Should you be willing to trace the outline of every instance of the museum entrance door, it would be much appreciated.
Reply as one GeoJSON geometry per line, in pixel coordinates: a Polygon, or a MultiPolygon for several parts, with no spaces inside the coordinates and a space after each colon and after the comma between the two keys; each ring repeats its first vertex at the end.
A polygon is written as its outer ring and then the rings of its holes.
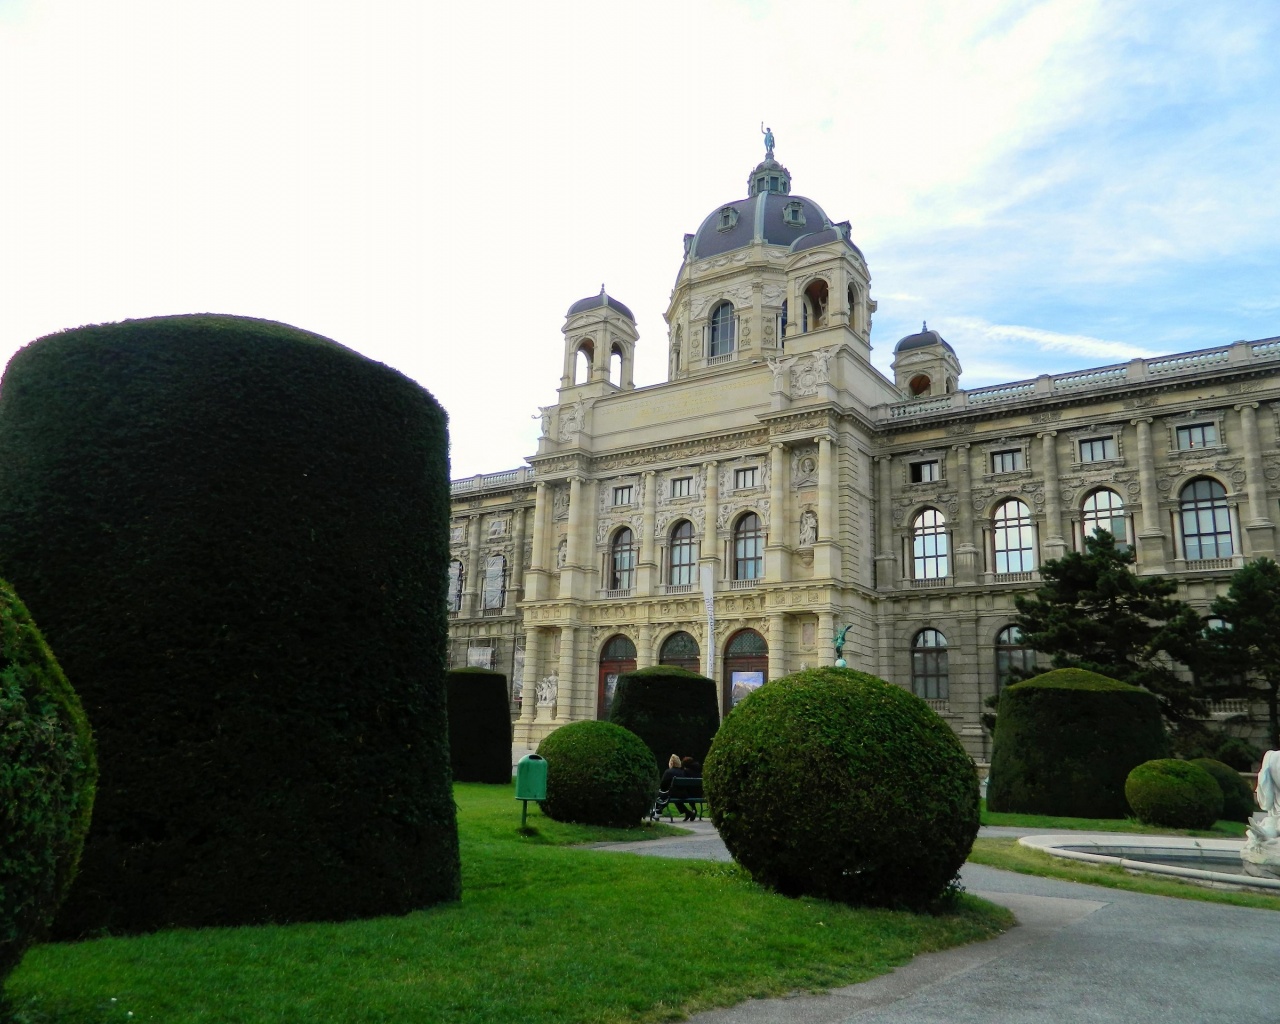
{"type": "Polygon", "coordinates": [[[597,710],[597,719],[608,720],[619,675],[625,672],[633,671],[636,667],[636,649],[633,642],[625,635],[617,634],[607,641],[602,651],[599,666],[599,676],[597,710]]]}
{"type": "Polygon", "coordinates": [[[732,635],[725,648],[722,699],[722,715],[726,715],[739,702],[766,682],[768,677],[768,645],[762,635],[753,629],[743,629],[732,635]]]}

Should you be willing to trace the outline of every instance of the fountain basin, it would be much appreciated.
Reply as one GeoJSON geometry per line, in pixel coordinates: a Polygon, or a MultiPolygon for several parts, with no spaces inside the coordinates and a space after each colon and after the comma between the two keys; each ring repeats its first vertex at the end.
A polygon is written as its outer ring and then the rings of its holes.
{"type": "Polygon", "coordinates": [[[1134,835],[1118,833],[1075,833],[1067,834],[1024,836],[1018,840],[1020,845],[1042,850],[1056,857],[1090,863],[1117,865],[1128,871],[1171,877],[1206,886],[1257,891],[1280,895],[1280,880],[1246,874],[1240,854],[1245,842],[1240,840],[1134,835]]]}

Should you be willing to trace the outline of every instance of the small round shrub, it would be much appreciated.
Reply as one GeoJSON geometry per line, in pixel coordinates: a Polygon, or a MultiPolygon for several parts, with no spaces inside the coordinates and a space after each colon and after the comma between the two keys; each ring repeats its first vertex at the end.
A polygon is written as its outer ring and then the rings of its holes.
{"type": "Polygon", "coordinates": [[[670,755],[690,756],[699,762],[704,761],[720,722],[715,682],[709,678],[675,666],[656,666],[620,674],[609,720],[637,734],[650,749],[660,772],[666,768],[670,755]]]}
{"type": "Polygon", "coordinates": [[[536,752],[548,762],[547,798],[541,808],[555,820],[613,827],[635,827],[651,809],[657,792],[658,779],[650,750],[639,737],[618,725],[603,721],[581,721],[564,725],[543,739],[536,752]]]}
{"type": "Polygon", "coordinates": [[[704,766],[704,785],[713,821],[731,854],[756,880],[790,896],[811,895],[853,904],[925,908],[944,894],[969,853],[979,825],[978,783],[973,763],[952,731],[921,699],[878,678],[847,669],[825,668],[804,671],[768,683],[739,704],[722,724],[704,766]]]}
{"type": "Polygon", "coordinates": [[[1119,819],[1129,814],[1124,782],[1132,768],[1145,761],[1168,756],[1169,749],[1157,699],[1148,691],[1082,669],[1058,669],[1003,688],[1000,696],[986,803],[990,811],[1119,819]]]}
{"type": "Polygon", "coordinates": [[[1204,829],[1211,828],[1221,815],[1223,807],[1223,793],[1214,777],[1203,768],[1190,762],[1167,758],[1151,760],[1137,766],[1130,772],[1125,785],[1125,794],[1138,819],[1147,824],[1173,828],[1204,829]]]}
{"type": "Polygon", "coordinates": [[[1235,769],[1220,761],[1209,758],[1197,758],[1188,762],[1204,769],[1215,779],[1223,795],[1222,819],[1237,822],[1248,822],[1254,812],[1258,810],[1252,791],[1247,783],[1235,769]]]}
{"type": "Polygon", "coordinates": [[[89,725],[79,701],[31,618],[8,584],[0,580],[0,987],[30,944],[44,937],[76,871],[90,819],[97,771],[89,725]]]}
{"type": "Polygon", "coordinates": [[[466,667],[451,670],[446,675],[450,753],[453,781],[504,784],[511,782],[512,732],[506,675],[479,668],[466,667]]]}

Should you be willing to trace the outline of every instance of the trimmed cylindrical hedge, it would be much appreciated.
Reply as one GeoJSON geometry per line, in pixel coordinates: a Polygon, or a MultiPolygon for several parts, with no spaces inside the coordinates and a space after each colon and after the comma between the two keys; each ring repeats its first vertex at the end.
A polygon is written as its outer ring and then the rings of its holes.
{"type": "Polygon", "coordinates": [[[1058,669],[1003,688],[999,702],[986,804],[991,811],[1099,818],[1124,818],[1129,812],[1124,783],[1131,769],[1144,761],[1167,756],[1169,749],[1156,697],[1145,690],[1081,669],[1058,669]]]}
{"type": "Polygon", "coordinates": [[[659,773],[666,768],[671,755],[690,756],[700,763],[704,761],[720,723],[715,681],[696,673],[673,666],[655,666],[620,674],[609,720],[639,736],[652,751],[659,773]]]}
{"type": "Polygon", "coordinates": [[[800,672],[768,683],[739,704],[722,724],[704,766],[704,785],[714,823],[731,854],[756,880],[790,896],[810,895],[861,905],[928,907],[946,892],[969,853],[979,825],[978,781],[974,765],[951,729],[919,698],[878,678],[847,669],[823,668],[800,672]]]}
{"type": "Polygon", "coordinates": [[[61,938],[97,931],[345,918],[405,912],[460,895],[458,848],[450,782],[444,684],[449,485],[445,412],[409,378],[326,339],[275,322],[202,314],[82,328],[43,338],[15,355],[0,387],[0,568],[18,588],[75,685],[97,736],[101,779],[80,873],[54,926],[61,938]]]}
{"type": "Polygon", "coordinates": [[[1174,759],[1155,759],[1136,766],[1129,774],[1125,786],[1125,794],[1134,813],[1141,822],[1157,826],[1186,829],[1207,829],[1212,827],[1222,814],[1223,796],[1217,781],[1203,768],[1191,762],[1174,759]]]}
{"type": "Polygon", "coordinates": [[[1209,758],[1196,758],[1188,762],[1206,770],[1216,781],[1223,795],[1222,819],[1237,822],[1248,822],[1254,812],[1258,810],[1252,789],[1238,771],[1223,762],[1209,758]]]}
{"type": "Polygon", "coordinates": [[[8,583],[0,580],[0,988],[29,945],[44,937],[77,869],[92,810],[97,769],[89,724],[76,695],[28,613],[8,583]]]}
{"type": "Polygon", "coordinates": [[[446,675],[451,769],[454,781],[502,784],[512,782],[512,732],[506,675],[481,668],[465,667],[450,670],[446,675]]]}
{"type": "Polygon", "coordinates": [[[651,809],[657,794],[658,779],[649,749],[637,735],[610,722],[587,720],[561,726],[541,741],[536,752],[547,761],[547,800],[541,805],[544,812],[556,820],[614,827],[636,827],[651,809]]]}

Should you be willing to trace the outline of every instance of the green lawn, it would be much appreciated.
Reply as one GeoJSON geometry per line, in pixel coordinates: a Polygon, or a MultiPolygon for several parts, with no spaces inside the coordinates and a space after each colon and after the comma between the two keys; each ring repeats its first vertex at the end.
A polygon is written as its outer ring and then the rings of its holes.
{"type": "Polygon", "coordinates": [[[1098,819],[1063,817],[1028,814],[989,812],[984,799],[981,803],[981,824],[1019,828],[1034,828],[1186,836],[1209,838],[1243,838],[1245,834],[1244,823],[1221,820],[1217,822],[1211,830],[1181,830],[1145,825],[1132,818],[1120,819],[1098,819]]]}
{"type": "Polygon", "coordinates": [[[978,838],[968,861],[1016,872],[1148,894],[1280,911],[1280,895],[1275,896],[1209,888],[1189,883],[1147,875],[1130,874],[1118,865],[1098,865],[1054,857],[1043,851],[1017,845],[1016,839],[978,838]]]}
{"type": "MultiPolygon", "coordinates": [[[[591,1022],[679,1020],[690,1011],[796,990],[811,990],[864,980],[908,961],[918,953],[991,937],[1013,922],[1006,910],[963,896],[955,913],[944,916],[857,910],[812,899],[788,900],[756,887],[734,865],[673,861],[567,848],[566,844],[634,836],[614,830],[561,825],[534,812],[535,835],[518,835],[519,807],[509,786],[458,785],[464,893],[461,903],[397,917],[342,923],[173,931],[138,937],[38,946],[30,952],[7,986],[23,1024],[90,1024],[151,1020],[174,1024],[256,1024],[392,1022],[591,1022]]],[[[651,836],[674,831],[659,825],[642,833],[651,836]]]]}

